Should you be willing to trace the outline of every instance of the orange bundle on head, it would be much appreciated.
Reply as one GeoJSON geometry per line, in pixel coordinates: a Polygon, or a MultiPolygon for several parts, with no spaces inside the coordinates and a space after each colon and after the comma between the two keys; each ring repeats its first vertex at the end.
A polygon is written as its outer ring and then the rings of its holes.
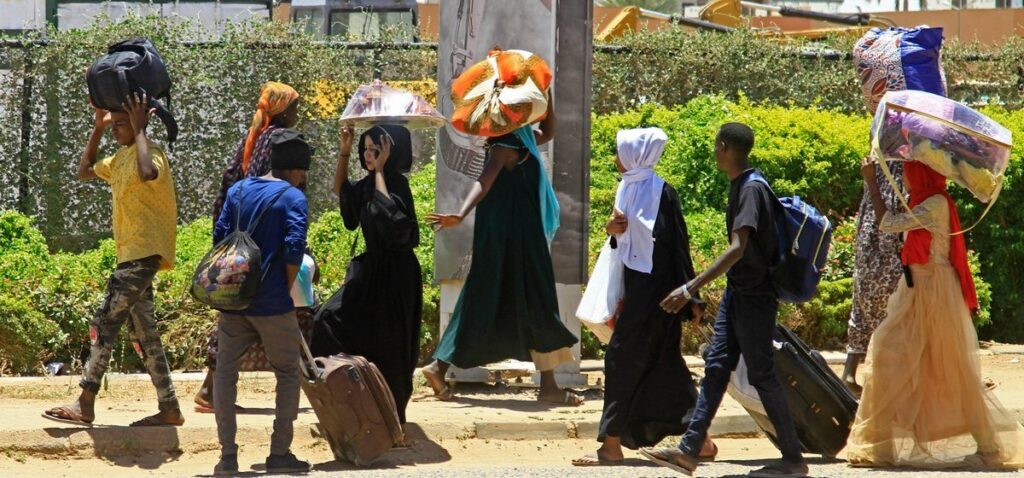
{"type": "Polygon", "coordinates": [[[493,50],[485,60],[470,67],[452,83],[452,96],[454,108],[451,124],[459,131],[473,135],[495,137],[507,134],[523,126],[542,120],[546,114],[548,102],[547,92],[552,78],[551,70],[545,61],[535,54],[521,50],[493,50]]]}

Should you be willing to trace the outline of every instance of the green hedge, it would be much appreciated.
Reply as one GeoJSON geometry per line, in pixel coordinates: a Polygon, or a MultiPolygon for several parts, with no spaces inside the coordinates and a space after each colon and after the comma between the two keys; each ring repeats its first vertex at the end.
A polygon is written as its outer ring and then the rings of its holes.
{"type": "MultiPolygon", "coordinates": [[[[47,32],[47,43],[22,49],[0,45],[0,64],[7,65],[0,79],[0,125],[0,162],[9,166],[0,169],[0,209],[15,209],[36,218],[52,249],[82,250],[94,247],[98,240],[109,235],[109,190],[100,182],[80,182],[73,179],[81,152],[94,123],[82,72],[113,43],[135,35],[151,38],[168,65],[173,81],[172,106],[180,128],[180,137],[168,159],[177,182],[178,210],[182,225],[209,215],[223,170],[251,121],[261,86],[269,79],[289,83],[301,94],[299,128],[315,146],[314,169],[332,170],[337,153],[337,116],[355,85],[372,81],[376,64],[380,63],[384,81],[432,80],[436,75],[436,53],[426,50],[392,50],[380,52],[347,48],[340,38],[332,37],[325,42],[279,22],[228,23],[215,38],[195,19],[128,16],[122,21],[78,30],[47,32]],[[209,40],[208,44],[195,44],[195,40],[209,40]]],[[[323,174],[310,178],[311,208],[316,214],[331,209],[329,175],[323,174]]],[[[164,145],[164,126],[154,119],[149,136],[164,145]]],[[[115,148],[107,134],[101,145],[101,154],[112,154],[115,148]]]]}
{"type": "MultiPolygon", "coordinates": [[[[711,149],[715,128],[724,121],[741,120],[753,125],[759,137],[752,162],[763,169],[781,195],[800,194],[825,211],[837,225],[820,295],[806,305],[782,308],[782,319],[817,347],[841,347],[850,310],[855,214],[860,197],[859,158],[866,153],[867,117],[807,108],[788,108],[703,96],[677,108],[661,108],[648,105],[621,114],[594,116],[593,127],[589,253],[593,261],[604,240],[603,225],[612,206],[618,178],[614,168],[614,137],[618,129],[656,125],[668,131],[670,141],[657,172],[680,192],[691,236],[692,255],[698,268],[706,268],[725,247],[724,205],[728,183],[715,168],[711,149]]],[[[0,330],[0,351],[17,351],[12,370],[24,373],[44,360],[81,361],[86,353],[87,326],[101,298],[104,282],[115,264],[113,242],[103,239],[97,248],[80,253],[46,253],[46,241],[29,219],[15,212],[0,213],[0,316],[23,317],[19,336],[41,337],[41,347],[25,347],[0,330]]],[[[967,236],[983,309],[976,321],[983,336],[1011,342],[1024,337],[1022,284],[1024,280],[1024,233],[1014,226],[1024,223],[1024,213],[1015,207],[1024,190],[1020,185],[1022,149],[1015,147],[1003,195],[984,222],[967,236]]],[[[177,368],[201,368],[205,334],[213,322],[213,313],[192,301],[186,287],[195,264],[210,246],[210,219],[204,218],[178,229],[178,267],[157,277],[157,309],[172,365],[177,368]]],[[[435,168],[423,167],[409,177],[421,223],[421,245],[415,250],[423,268],[425,306],[421,356],[426,360],[438,338],[439,290],[433,283],[433,232],[421,220],[434,207],[435,168]]],[[[309,231],[309,245],[323,267],[318,291],[324,299],[343,282],[354,233],[344,229],[337,211],[329,210],[317,216],[309,231]]],[[[953,187],[965,224],[971,224],[982,208],[962,190],[953,187]]],[[[985,111],[1019,135],[1024,135],[1024,112],[985,111]]],[[[705,291],[713,314],[724,283],[721,278],[705,291]]],[[[584,338],[584,356],[601,356],[601,346],[587,333],[584,338]]],[[[118,368],[138,368],[133,354],[117,350],[118,368]]]]}
{"type": "MultiPolygon", "coordinates": [[[[39,372],[43,363],[53,360],[79,366],[88,358],[88,326],[102,299],[106,280],[116,263],[113,240],[102,240],[97,248],[80,253],[48,253],[45,240],[30,218],[13,211],[0,211],[0,282],[3,286],[0,303],[0,372],[29,373],[39,372]]],[[[177,369],[198,369],[204,366],[207,335],[216,319],[216,313],[193,300],[188,291],[192,272],[213,244],[211,219],[203,218],[177,229],[176,268],[158,274],[155,284],[156,312],[171,365],[177,369]]],[[[322,214],[309,228],[308,239],[310,248],[322,268],[317,293],[324,301],[342,284],[355,233],[344,228],[339,213],[333,210],[322,214]]],[[[433,230],[421,222],[421,243],[416,252],[423,268],[424,294],[422,356],[428,359],[438,338],[440,292],[433,282],[433,230]]],[[[430,167],[421,169],[411,176],[411,185],[417,193],[417,214],[423,218],[433,207],[434,169],[430,167]]],[[[113,353],[115,370],[140,370],[142,365],[121,340],[113,353]]],[[[356,254],[363,251],[361,240],[356,254]]]]}
{"type": "MultiPolygon", "coordinates": [[[[387,49],[385,33],[376,52],[348,48],[338,36],[319,40],[296,27],[276,22],[230,23],[214,38],[194,19],[129,16],[115,24],[98,17],[96,25],[79,30],[46,32],[46,43],[22,48],[0,44],[0,64],[10,71],[0,77],[0,125],[0,162],[10,167],[0,168],[0,209],[15,209],[34,217],[52,249],[85,250],[110,234],[104,218],[109,208],[109,194],[102,185],[66,180],[75,174],[77,161],[92,124],[81,71],[110,44],[129,36],[150,36],[170,67],[174,83],[174,107],[181,129],[180,141],[170,158],[175,177],[188,180],[189,187],[178,189],[180,219],[187,224],[207,215],[220,173],[249,123],[260,85],[271,78],[294,85],[303,97],[300,126],[315,147],[314,168],[332,168],[337,146],[335,119],[354,85],[371,80],[378,64],[384,80],[414,89],[429,98],[436,76],[437,52],[429,49],[387,49]]],[[[809,123],[803,128],[858,138],[862,130],[829,129],[831,116],[811,107],[858,113],[863,108],[859,86],[849,59],[803,59],[798,52],[822,47],[793,39],[767,38],[743,31],[730,34],[694,33],[687,29],[670,29],[654,32],[642,32],[615,41],[625,49],[610,53],[601,44],[593,57],[593,110],[599,114],[622,112],[645,104],[680,105],[709,94],[721,94],[738,102],[744,94],[753,101],[780,105],[778,116],[791,117],[788,106],[797,106],[810,117],[792,119],[809,123]]],[[[972,44],[949,43],[942,54],[954,98],[972,103],[994,102],[1020,108],[1018,63],[1024,52],[1024,40],[1014,38],[988,49],[972,44]],[[969,58],[976,53],[982,53],[982,60],[969,58]]],[[[786,161],[768,173],[782,179],[804,177],[792,168],[823,158],[844,159],[850,151],[830,151],[823,145],[804,150],[820,156],[797,158],[791,148],[779,145],[786,161]]],[[[326,174],[311,181],[311,207],[315,214],[332,209],[326,174]]],[[[699,155],[710,143],[701,136],[676,145],[699,155]]],[[[844,53],[850,51],[852,38],[836,38],[824,44],[844,53]]],[[[162,127],[154,122],[153,137],[162,138],[162,127]]],[[[702,118],[709,130],[715,126],[712,116],[702,118]]],[[[105,140],[102,151],[110,153],[114,148],[105,140]]],[[[419,136],[430,150],[433,139],[419,136]]],[[[710,185],[708,177],[701,177],[699,184],[710,185]]],[[[764,121],[776,121],[766,111],[764,121]]],[[[856,140],[854,150],[864,149],[856,140]]]]}
{"type": "MultiPolygon", "coordinates": [[[[613,41],[623,49],[597,51],[594,58],[593,106],[595,111],[602,113],[623,111],[647,103],[673,106],[706,94],[724,94],[735,100],[744,95],[761,102],[808,107],[815,106],[849,112],[861,112],[865,108],[860,87],[851,59],[845,58],[857,40],[857,36],[842,36],[816,42],[792,38],[767,37],[743,30],[727,34],[694,31],[680,28],[636,33],[613,41]],[[829,53],[833,56],[814,56],[818,53],[829,53]]],[[[1020,89],[1024,77],[1018,67],[1024,52],[1024,40],[1012,36],[993,46],[955,40],[946,41],[942,51],[942,59],[951,98],[972,104],[1002,104],[1012,108],[1024,107],[1020,89]]]]}
{"type": "MultiPolygon", "coordinates": [[[[603,228],[612,207],[618,177],[614,167],[615,135],[620,129],[653,126],[664,128],[670,139],[656,172],[679,191],[691,236],[691,247],[696,267],[705,268],[724,248],[726,240],[723,209],[729,181],[717,170],[713,156],[713,139],[719,125],[732,120],[750,123],[758,136],[751,163],[764,170],[779,195],[800,195],[826,213],[837,225],[820,295],[806,305],[782,308],[782,319],[817,346],[840,346],[844,338],[851,305],[855,223],[863,188],[858,165],[868,150],[869,117],[813,108],[788,107],[754,103],[742,97],[736,102],[709,95],[672,108],[645,105],[624,113],[593,117],[592,142],[590,254],[592,263],[605,239],[603,228]]],[[[976,322],[983,336],[1011,342],[1024,338],[1024,295],[1020,291],[1024,277],[1020,271],[1024,263],[1024,233],[1007,224],[1024,224],[1024,213],[1015,207],[1017,197],[1024,196],[1024,188],[1017,186],[1022,148],[1016,146],[1002,196],[983,223],[967,236],[982,307],[976,322]]],[[[965,190],[952,186],[965,224],[972,224],[983,209],[965,190]]],[[[987,108],[986,112],[1015,132],[1016,137],[1024,137],[1024,113],[987,108]]],[[[711,286],[712,305],[724,283],[721,279],[711,286]]]]}

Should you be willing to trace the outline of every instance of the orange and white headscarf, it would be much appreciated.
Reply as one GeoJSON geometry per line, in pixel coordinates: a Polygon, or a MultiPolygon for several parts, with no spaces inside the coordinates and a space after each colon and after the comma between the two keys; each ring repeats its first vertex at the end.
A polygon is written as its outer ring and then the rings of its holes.
{"type": "Polygon", "coordinates": [[[280,82],[270,81],[262,87],[257,109],[253,117],[243,151],[242,166],[243,174],[247,171],[257,140],[264,131],[270,124],[271,119],[287,110],[290,105],[298,99],[299,95],[295,89],[288,85],[280,82]]]}

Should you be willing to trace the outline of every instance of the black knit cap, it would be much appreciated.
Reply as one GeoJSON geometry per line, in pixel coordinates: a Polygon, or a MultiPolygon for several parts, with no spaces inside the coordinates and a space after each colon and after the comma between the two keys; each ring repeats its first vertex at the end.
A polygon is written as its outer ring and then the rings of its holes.
{"type": "Polygon", "coordinates": [[[294,130],[286,128],[280,128],[271,132],[271,152],[270,156],[271,170],[284,170],[295,169],[310,170],[313,149],[308,143],[304,135],[294,130]]]}

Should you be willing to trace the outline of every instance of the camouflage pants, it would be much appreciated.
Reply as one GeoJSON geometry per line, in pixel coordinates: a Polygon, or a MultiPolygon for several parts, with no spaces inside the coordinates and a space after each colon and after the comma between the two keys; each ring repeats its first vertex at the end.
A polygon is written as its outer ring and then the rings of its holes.
{"type": "Polygon", "coordinates": [[[157,327],[152,282],[159,268],[159,256],[153,256],[119,264],[109,279],[105,298],[101,307],[96,313],[89,329],[91,342],[90,357],[80,386],[84,389],[96,392],[102,379],[108,368],[113,347],[122,326],[127,322],[135,351],[141,356],[157,392],[160,411],[178,409],[179,405],[171,379],[168,364],[157,327]]]}

